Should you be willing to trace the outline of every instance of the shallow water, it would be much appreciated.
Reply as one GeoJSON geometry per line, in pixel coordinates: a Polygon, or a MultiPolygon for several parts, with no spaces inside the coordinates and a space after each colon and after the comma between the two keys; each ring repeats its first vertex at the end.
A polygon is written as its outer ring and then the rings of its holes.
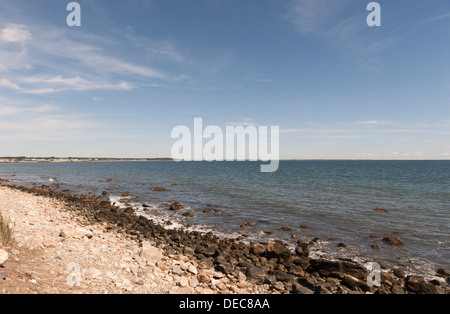
{"type": "Polygon", "coordinates": [[[401,266],[408,272],[424,275],[434,274],[436,268],[450,269],[450,161],[281,161],[278,173],[259,173],[260,162],[132,162],[42,163],[0,164],[0,177],[13,180],[20,185],[60,183],[62,189],[69,189],[76,192],[100,194],[105,190],[109,191],[111,202],[134,204],[141,214],[163,221],[170,220],[173,228],[182,224],[190,224],[201,230],[213,229],[224,234],[245,234],[251,240],[267,240],[271,238],[282,238],[293,243],[298,240],[309,240],[317,236],[321,239],[314,254],[357,259],[368,262],[383,262],[393,267],[401,266]],[[384,244],[381,240],[386,234],[400,238],[406,245],[399,247],[384,244]],[[178,213],[167,211],[172,201],[178,201],[186,208],[178,213]],[[220,214],[202,212],[209,204],[220,210],[220,214]],[[150,187],[162,187],[173,190],[169,192],[153,192],[150,187]],[[187,219],[180,215],[186,211],[195,214],[195,218],[187,219]],[[337,243],[346,243],[348,248],[337,248],[337,243]],[[384,208],[388,212],[375,212],[374,208],[384,208]],[[152,209],[144,212],[143,203],[147,204],[152,209]],[[372,249],[370,244],[379,244],[380,249],[372,249]],[[256,225],[241,228],[248,221],[256,225]],[[131,193],[132,197],[120,197],[125,192],[131,193]],[[300,228],[300,224],[308,224],[309,229],[300,228]],[[289,227],[293,231],[283,231],[280,227],[289,227]]]}

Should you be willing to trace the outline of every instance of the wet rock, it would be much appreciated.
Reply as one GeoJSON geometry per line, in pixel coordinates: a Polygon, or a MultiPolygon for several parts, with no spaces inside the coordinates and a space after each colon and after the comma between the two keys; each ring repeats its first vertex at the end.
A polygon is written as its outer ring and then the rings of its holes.
{"type": "Polygon", "coordinates": [[[122,197],[130,197],[131,195],[131,194],[127,192],[128,193],[124,193],[123,192],[122,197]]]}
{"type": "Polygon", "coordinates": [[[158,192],[165,191],[172,191],[170,190],[165,188],[159,187],[154,187],[149,189],[152,191],[160,191],[158,192]]]}
{"type": "Polygon", "coordinates": [[[290,232],[288,231],[293,231],[293,229],[289,227],[284,226],[284,227],[279,228],[283,231],[290,232]]]}
{"type": "Polygon", "coordinates": [[[342,248],[347,248],[348,246],[344,243],[339,243],[337,246],[337,247],[342,248]]]}
{"type": "Polygon", "coordinates": [[[309,244],[311,243],[299,242],[301,241],[297,242],[297,246],[295,250],[296,255],[300,257],[308,257],[309,255],[309,249],[311,245],[309,244]]]}
{"type": "Polygon", "coordinates": [[[373,249],[380,249],[381,247],[377,244],[372,244],[371,247],[373,249]]]}
{"type": "Polygon", "coordinates": [[[382,208],[376,208],[372,210],[375,210],[373,211],[382,212],[388,212],[386,209],[382,208]]]}
{"type": "Polygon", "coordinates": [[[399,239],[395,237],[391,236],[386,236],[383,238],[383,242],[394,245],[399,246],[405,245],[405,243],[399,239]]]}
{"type": "Polygon", "coordinates": [[[414,276],[408,276],[405,281],[405,288],[410,292],[416,293],[419,294],[438,294],[439,292],[436,286],[430,283],[424,281],[424,279],[420,277],[414,276]]]}
{"type": "Polygon", "coordinates": [[[294,264],[299,266],[303,268],[303,269],[307,269],[310,265],[310,259],[306,257],[298,257],[300,258],[295,258],[293,261],[294,264]]]}
{"type": "Polygon", "coordinates": [[[392,270],[394,275],[399,278],[402,279],[406,278],[405,274],[404,273],[401,269],[396,268],[392,270]]]}
{"type": "Polygon", "coordinates": [[[349,288],[353,290],[357,290],[357,288],[361,289],[363,291],[368,291],[370,290],[370,286],[367,283],[367,281],[356,278],[350,275],[344,275],[342,282],[345,285],[349,288]]]}
{"type": "Polygon", "coordinates": [[[318,272],[322,276],[327,277],[331,276],[336,277],[342,277],[347,274],[358,279],[366,279],[369,272],[362,266],[356,263],[349,262],[345,261],[332,261],[321,259],[310,260],[310,266],[309,270],[312,272],[318,272]]]}
{"type": "Polygon", "coordinates": [[[251,226],[255,226],[257,224],[254,222],[248,221],[250,222],[247,222],[241,225],[240,227],[243,228],[251,226]]]}
{"type": "Polygon", "coordinates": [[[203,208],[203,213],[208,213],[212,212],[216,213],[220,213],[220,210],[213,208],[209,207],[204,209],[203,208]]]}
{"type": "Polygon", "coordinates": [[[173,211],[178,211],[184,208],[185,207],[180,204],[181,203],[176,202],[172,204],[169,209],[173,211]]]}
{"type": "Polygon", "coordinates": [[[195,215],[191,213],[187,212],[188,213],[183,213],[182,216],[189,219],[190,218],[196,217],[195,216],[195,215]]]}
{"type": "Polygon", "coordinates": [[[280,258],[287,259],[292,255],[290,250],[283,244],[284,243],[276,239],[276,241],[269,243],[267,247],[267,257],[270,258],[280,258]]]}
{"type": "Polygon", "coordinates": [[[310,229],[310,226],[306,223],[302,223],[300,226],[300,228],[305,229],[310,229]]]}
{"type": "Polygon", "coordinates": [[[102,196],[107,196],[109,193],[107,191],[103,191],[102,194],[102,196]]]}
{"type": "Polygon", "coordinates": [[[436,273],[437,276],[443,277],[445,278],[450,276],[450,272],[445,270],[442,268],[441,268],[437,270],[436,273]]]}

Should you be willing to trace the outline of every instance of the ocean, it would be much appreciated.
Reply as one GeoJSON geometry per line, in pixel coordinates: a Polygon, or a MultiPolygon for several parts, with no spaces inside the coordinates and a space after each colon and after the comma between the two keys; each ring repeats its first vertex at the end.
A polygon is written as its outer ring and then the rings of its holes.
{"type": "Polygon", "coordinates": [[[415,274],[432,278],[438,268],[450,269],[450,161],[306,161],[281,161],[279,169],[276,173],[260,173],[260,162],[174,162],[170,161],[57,163],[0,163],[0,177],[25,186],[59,184],[61,190],[68,189],[76,193],[101,195],[104,190],[108,192],[107,199],[121,206],[133,206],[138,213],[171,228],[187,227],[204,232],[212,231],[224,236],[242,237],[247,241],[269,241],[273,239],[281,239],[294,246],[297,241],[308,241],[319,238],[314,247],[313,257],[348,258],[364,263],[381,262],[391,268],[401,268],[408,274],[415,274]],[[393,246],[382,241],[383,236],[393,236],[402,240],[406,245],[393,246]],[[170,211],[168,207],[175,201],[181,203],[185,208],[178,212],[170,211]],[[172,191],[151,191],[152,187],[162,187],[172,191]],[[220,212],[204,212],[204,208],[214,208],[220,212]],[[194,214],[190,219],[182,215],[187,213],[194,214]],[[387,211],[374,211],[380,207],[387,211]],[[128,192],[131,196],[121,196],[128,192]]]}

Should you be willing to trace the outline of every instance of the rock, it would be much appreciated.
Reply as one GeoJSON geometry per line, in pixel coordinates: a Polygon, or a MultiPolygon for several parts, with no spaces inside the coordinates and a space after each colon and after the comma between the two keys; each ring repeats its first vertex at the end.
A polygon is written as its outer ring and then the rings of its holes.
{"type": "Polygon", "coordinates": [[[184,272],[179,265],[174,265],[172,269],[172,273],[176,275],[181,276],[185,273],[184,272]]]}
{"type": "Polygon", "coordinates": [[[87,270],[86,277],[89,280],[94,280],[98,278],[102,275],[102,272],[99,270],[95,268],[90,268],[87,270]]]}
{"type": "Polygon", "coordinates": [[[169,209],[173,211],[178,211],[184,208],[180,203],[176,202],[172,204],[169,209]]]}
{"type": "Polygon", "coordinates": [[[317,259],[313,260],[310,260],[310,272],[318,272],[321,276],[328,277],[332,276],[336,277],[341,277],[346,274],[356,278],[366,280],[367,276],[370,273],[364,267],[356,263],[344,261],[332,261],[321,259],[317,259]]]}
{"type": "Polygon", "coordinates": [[[129,193],[124,193],[123,192],[122,197],[129,197],[132,195],[129,193]]]}
{"type": "Polygon", "coordinates": [[[394,245],[398,246],[405,245],[405,243],[399,239],[392,236],[386,236],[383,238],[383,242],[394,245]]]}
{"type": "Polygon", "coordinates": [[[66,238],[81,238],[86,237],[91,238],[93,237],[93,233],[89,230],[79,227],[74,228],[70,228],[64,227],[65,228],[60,229],[60,236],[66,238]]]}
{"type": "Polygon", "coordinates": [[[407,278],[406,277],[404,273],[401,269],[396,268],[394,269],[393,270],[393,274],[397,277],[401,279],[407,278]]]}
{"type": "Polygon", "coordinates": [[[197,278],[200,283],[207,284],[211,283],[211,277],[209,275],[205,274],[202,273],[197,276],[197,278]]]}
{"type": "Polygon", "coordinates": [[[348,246],[344,243],[339,243],[337,246],[337,247],[342,248],[347,248],[348,246]]]}
{"type": "Polygon", "coordinates": [[[9,258],[8,252],[7,252],[4,250],[0,249],[0,266],[2,266],[9,258]]]}
{"type": "Polygon", "coordinates": [[[450,272],[443,269],[444,268],[439,268],[436,272],[437,276],[443,277],[446,278],[444,277],[448,277],[450,276],[450,272]]]}
{"type": "Polygon", "coordinates": [[[1,280],[5,280],[8,276],[8,273],[5,271],[0,271],[0,278],[1,280]]]}
{"type": "Polygon", "coordinates": [[[380,249],[381,247],[377,244],[372,244],[371,247],[373,249],[380,249]]]}
{"type": "Polygon", "coordinates": [[[414,276],[408,276],[405,281],[405,288],[410,292],[416,293],[419,294],[438,294],[439,292],[436,287],[436,286],[430,283],[424,281],[424,279],[420,277],[414,276]]]}
{"type": "Polygon", "coordinates": [[[199,280],[196,278],[194,278],[189,281],[189,286],[193,288],[196,288],[199,284],[199,280]]]}
{"type": "Polygon", "coordinates": [[[57,244],[55,241],[51,240],[44,240],[42,243],[45,248],[55,248],[57,244]]]}
{"type": "Polygon", "coordinates": [[[182,287],[187,287],[189,286],[189,282],[187,278],[183,277],[181,277],[178,282],[179,286],[182,287]]]}
{"type": "Polygon", "coordinates": [[[293,292],[295,294],[314,294],[314,291],[310,289],[305,287],[302,285],[298,283],[294,283],[292,286],[293,292]]]}
{"type": "Polygon", "coordinates": [[[353,290],[357,290],[357,288],[358,288],[364,291],[368,291],[370,290],[370,286],[367,283],[367,281],[359,279],[349,275],[344,275],[342,282],[345,285],[349,288],[353,290]]]}
{"type": "Polygon", "coordinates": [[[389,212],[385,209],[381,208],[375,208],[374,211],[381,212],[389,212]]]}
{"type": "Polygon", "coordinates": [[[277,240],[276,241],[269,243],[267,247],[267,257],[270,258],[280,258],[287,259],[291,256],[291,252],[281,241],[277,240]]]}
{"type": "Polygon", "coordinates": [[[298,257],[300,258],[295,258],[293,261],[294,264],[300,266],[304,269],[307,269],[310,265],[310,259],[306,257],[298,257]]]}
{"type": "Polygon", "coordinates": [[[107,191],[103,191],[102,194],[102,196],[107,196],[109,193],[107,191]]]}
{"type": "Polygon", "coordinates": [[[158,263],[161,262],[163,255],[162,250],[159,249],[154,247],[150,244],[151,243],[146,241],[141,243],[141,247],[140,249],[139,256],[145,260],[149,265],[154,266],[158,263]]]}
{"type": "Polygon", "coordinates": [[[262,267],[252,266],[248,268],[246,274],[248,280],[257,279],[255,280],[261,281],[266,277],[268,270],[266,267],[262,267]]]}
{"type": "Polygon", "coordinates": [[[310,245],[309,243],[299,242],[301,241],[297,242],[297,246],[295,250],[296,255],[300,257],[308,257],[309,255],[309,249],[310,245]]]}
{"type": "Polygon", "coordinates": [[[300,226],[300,228],[305,229],[309,229],[310,227],[308,224],[304,223],[303,222],[300,226]]]}
{"type": "Polygon", "coordinates": [[[191,264],[188,268],[188,271],[193,274],[196,275],[198,274],[198,271],[196,267],[192,265],[191,264]]]}
{"type": "Polygon", "coordinates": [[[211,212],[218,213],[220,212],[220,210],[213,208],[208,207],[208,208],[203,209],[203,213],[207,213],[211,212]]]}
{"type": "Polygon", "coordinates": [[[250,252],[255,255],[260,256],[264,255],[266,253],[266,249],[263,245],[259,244],[252,244],[250,247],[250,252]]]}
{"type": "Polygon", "coordinates": [[[298,278],[298,283],[299,283],[303,286],[308,288],[312,290],[316,290],[315,289],[317,283],[317,279],[312,276],[309,275],[304,277],[298,278]]]}
{"type": "Polygon", "coordinates": [[[289,227],[284,226],[284,227],[279,228],[283,231],[288,231],[286,232],[293,231],[293,229],[289,227]]]}
{"type": "Polygon", "coordinates": [[[195,216],[195,215],[191,213],[183,213],[182,216],[189,219],[190,218],[196,217],[195,216]]]}
{"type": "Polygon", "coordinates": [[[294,275],[288,274],[286,272],[279,270],[275,270],[273,273],[273,274],[276,278],[278,281],[287,282],[294,281],[295,277],[294,275]]]}
{"type": "Polygon", "coordinates": [[[154,187],[149,189],[152,191],[172,191],[170,190],[165,188],[159,187],[154,187]]]}

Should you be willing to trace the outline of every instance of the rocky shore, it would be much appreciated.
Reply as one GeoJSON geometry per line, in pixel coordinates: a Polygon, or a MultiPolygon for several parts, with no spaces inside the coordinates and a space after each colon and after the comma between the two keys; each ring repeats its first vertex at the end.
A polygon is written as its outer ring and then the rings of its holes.
{"type": "Polygon", "coordinates": [[[349,260],[336,260],[314,259],[309,257],[309,248],[313,243],[298,242],[295,251],[290,251],[282,241],[267,243],[244,243],[234,239],[220,238],[211,233],[204,234],[182,230],[167,230],[148,219],[138,216],[131,210],[124,210],[114,206],[100,196],[86,195],[74,195],[69,191],[58,191],[52,187],[44,186],[37,188],[9,186],[0,186],[0,213],[12,228],[15,243],[7,245],[0,243],[0,258],[4,252],[0,268],[0,293],[140,293],[163,294],[172,293],[195,294],[406,294],[446,294],[450,293],[448,272],[444,270],[437,272],[444,280],[428,282],[417,276],[405,276],[401,270],[382,269],[379,283],[371,287],[366,279],[374,274],[361,265],[349,260]]]}

